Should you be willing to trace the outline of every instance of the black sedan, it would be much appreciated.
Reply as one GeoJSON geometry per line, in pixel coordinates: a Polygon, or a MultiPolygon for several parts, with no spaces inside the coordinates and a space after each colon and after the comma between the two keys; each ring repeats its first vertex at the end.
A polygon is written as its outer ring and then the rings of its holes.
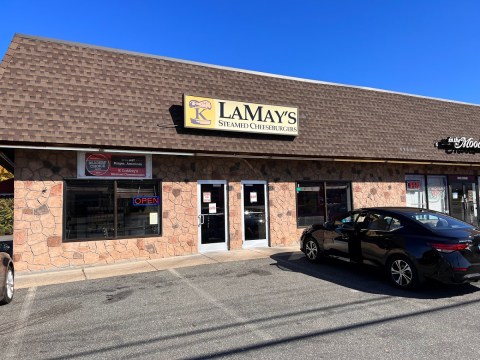
{"type": "Polygon", "coordinates": [[[9,254],[10,246],[4,243],[0,243],[0,301],[0,305],[7,304],[11,302],[13,298],[14,290],[14,269],[13,262],[9,254]]]}
{"type": "Polygon", "coordinates": [[[400,208],[365,208],[349,212],[335,221],[311,226],[305,229],[301,237],[300,248],[310,262],[316,261],[322,256],[333,256],[349,261],[374,265],[386,270],[389,279],[395,286],[405,289],[414,288],[429,277],[445,283],[462,283],[480,280],[480,230],[472,225],[438,212],[423,209],[398,207],[400,208]]]}

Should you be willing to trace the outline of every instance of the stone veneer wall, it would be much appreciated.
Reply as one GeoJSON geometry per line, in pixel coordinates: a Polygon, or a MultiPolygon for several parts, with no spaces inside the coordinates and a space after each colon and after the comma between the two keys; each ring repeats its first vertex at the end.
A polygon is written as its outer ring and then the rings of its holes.
{"type": "Polygon", "coordinates": [[[63,179],[76,177],[76,152],[17,150],[15,167],[14,242],[14,259],[17,271],[32,271],[92,264],[105,264],[135,258],[150,259],[198,253],[197,202],[197,180],[227,180],[229,189],[228,195],[229,207],[229,241],[231,249],[242,248],[241,203],[241,180],[267,180],[269,185],[270,241],[271,246],[283,246],[296,244],[303,229],[296,227],[296,180],[337,180],[352,181],[353,207],[376,206],[404,206],[406,197],[404,181],[406,173],[435,174],[471,174],[461,167],[455,168],[359,163],[259,160],[228,158],[221,159],[153,156],[153,176],[162,180],[162,236],[156,237],[62,243],[63,217],[63,179]]]}

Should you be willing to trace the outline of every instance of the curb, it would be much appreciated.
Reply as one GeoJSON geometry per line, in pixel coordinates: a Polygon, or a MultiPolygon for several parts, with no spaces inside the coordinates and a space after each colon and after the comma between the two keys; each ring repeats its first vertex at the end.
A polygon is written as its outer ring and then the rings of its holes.
{"type": "Polygon", "coordinates": [[[160,271],[170,269],[228,262],[252,260],[266,258],[278,253],[299,252],[298,246],[284,247],[256,248],[233,250],[226,252],[215,252],[157,259],[137,260],[105,265],[87,266],[70,269],[65,269],[33,273],[24,273],[16,274],[15,279],[15,288],[20,289],[34,287],[105,278],[149,272],[160,271]]]}

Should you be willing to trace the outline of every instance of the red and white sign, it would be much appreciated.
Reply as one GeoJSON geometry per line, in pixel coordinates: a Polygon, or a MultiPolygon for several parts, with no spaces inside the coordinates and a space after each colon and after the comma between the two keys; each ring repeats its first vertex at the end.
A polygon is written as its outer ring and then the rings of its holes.
{"type": "Polygon", "coordinates": [[[209,214],[216,214],[217,212],[216,203],[209,203],[209,214]]]}
{"type": "Polygon", "coordinates": [[[211,193],[209,192],[204,192],[203,195],[203,202],[206,203],[210,203],[211,201],[211,193]]]}
{"type": "Polygon", "coordinates": [[[420,190],[421,188],[421,181],[419,180],[406,180],[407,190],[420,190]]]}
{"type": "Polygon", "coordinates": [[[149,155],[110,153],[90,153],[79,153],[78,177],[89,178],[95,177],[100,178],[151,178],[151,156],[149,155]]]}
{"type": "Polygon", "coordinates": [[[250,202],[252,203],[256,203],[257,201],[257,192],[251,192],[250,195],[250,202]]]}

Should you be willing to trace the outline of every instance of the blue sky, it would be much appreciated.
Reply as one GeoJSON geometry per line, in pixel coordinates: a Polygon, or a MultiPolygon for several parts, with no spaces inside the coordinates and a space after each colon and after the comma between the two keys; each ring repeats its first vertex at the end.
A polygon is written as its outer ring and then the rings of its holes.
{"type": "Polygon", "coordinates": [[[178,0],[97,1],[0,0],[0,53],[2,58],[14,33],[20,33],[91,44],[238,68],[344,84],[369,87],[480,104],[480,0],[280,0],[271,1],[263,0],[206,0],[202,1],[178,0]]]}

